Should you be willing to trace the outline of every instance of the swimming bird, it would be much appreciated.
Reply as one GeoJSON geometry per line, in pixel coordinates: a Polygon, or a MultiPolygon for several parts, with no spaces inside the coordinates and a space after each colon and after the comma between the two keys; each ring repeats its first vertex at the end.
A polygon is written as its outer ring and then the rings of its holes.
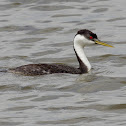
{"type": "Polygon", "coordinates": [[[15,68],[11,68],[7,71],[17,73],[29,76],[40,75],[48,74],[59,73],[64,73],[77,74],[81,74],[88,73],[91,69],[91,65],[88,60],[84,52],[84,47],[88,45],[96,44],[105,45],[103,46],[114,47],[110,45],[102,42],[98,39],[97,35],[89,30],[85,29],[81,29],[83,30],[79,30],[75,36],[73,42],[73,46],[77,59],[79,63],[79,68],[73,68],[75,67],[59,64],[54,63],[50,64],[31,64],[20,66],[15,68]]]}

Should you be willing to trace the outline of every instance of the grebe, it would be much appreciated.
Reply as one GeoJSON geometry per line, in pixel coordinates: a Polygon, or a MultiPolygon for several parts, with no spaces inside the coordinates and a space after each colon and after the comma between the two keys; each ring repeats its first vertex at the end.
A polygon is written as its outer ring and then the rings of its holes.
{"type": "Polygon", "coordinates": [[[110,45],[109,45],[98,40],[98,38],[96,34],[86,29],[83,29],[78,31],[74,38],[74,43],[73,45],[76,56],[79,63],[79,68],[75,68],[70,66],[58,64],[30,64],[21,66],[14,68],[9,69],[8,71],[11,72],[17,73],[29,76],[40,75],[48,74],[59,73],[64,73],[77,74],[81,74],[89,72],[91,70],[91,66],[84,52],[84,47],[87,45],[95,44],[99,44],[110,47],[114,47],[110,45]]]}

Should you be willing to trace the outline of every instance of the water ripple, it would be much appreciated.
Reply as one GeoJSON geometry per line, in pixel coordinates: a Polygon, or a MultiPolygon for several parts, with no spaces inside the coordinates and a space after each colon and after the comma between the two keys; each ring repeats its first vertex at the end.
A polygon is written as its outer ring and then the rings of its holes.
{"type": "Polygon", "coordinates": [[[26,125],[34,126],[46,125],[51,126],[64,126],[68,125],[73,126],[98,126],[96,125],[113,126],[126,125],[126,104],[125,100],[126,94],[126,43],[125,34],[126,29],[125,2],[117,0],[49,0],[2,0],[0,3],[0,40],[1,38],[0,47],[0,69],[7,69],[26,64],[39,63],[61,63],[75,66],[77,68],[79,67],[73,48],[73,40],[76,33],[79,29],[85,28],[90,30],[97,34],[99,39],[112,45],[116,48],[109,48],[98,45],[85,47],[85,51],[92,66],[91,72],[83,75],[59,74],[55,74],[44,76],[24,76],[11,73],[6,73],[0,72],[0,126],[28,126],[26,125]]]}

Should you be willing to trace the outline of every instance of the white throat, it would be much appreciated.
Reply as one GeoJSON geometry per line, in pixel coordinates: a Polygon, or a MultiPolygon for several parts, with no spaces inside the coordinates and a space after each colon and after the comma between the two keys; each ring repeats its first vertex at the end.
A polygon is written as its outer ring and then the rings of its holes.
{"type": "Polygon", "coordinates": [[[74,39],[74,48],[77,55],[83,63],[87,68],[87,71],[90,71],[91,67],[91,66],[84,52],[84,46],[85,48],[84,40],[86,43],[87,39],[83,36],[79,35],[76,35],[74,39]]]}

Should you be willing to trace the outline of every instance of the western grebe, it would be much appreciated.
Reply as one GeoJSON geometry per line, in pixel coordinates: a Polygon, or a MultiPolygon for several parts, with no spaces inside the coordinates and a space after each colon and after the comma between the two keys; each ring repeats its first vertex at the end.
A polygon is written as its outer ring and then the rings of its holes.
{"type": "Polygon", "coordinates": [[[74,43],[73,45],[76,56],[79,63],[79,68],[75,68],[70,66],[58,64],[30,64],[21,66],[14,68],[9,69],[8,71],[11,72],[17,73],[30,76],[39,75],[49,74],[56,73],[66,73],[77,74],[81,74],[89,72],[91,70],[91,66],[84,52],[84,47],[87,45],[95,44],[99,44],[110,47],[114,47],[110,45],[109,45],[98,40],[98,39],[97,35],[90,31],[86,29],[83,29],[78,31],[74,38],[74,43]]]}

